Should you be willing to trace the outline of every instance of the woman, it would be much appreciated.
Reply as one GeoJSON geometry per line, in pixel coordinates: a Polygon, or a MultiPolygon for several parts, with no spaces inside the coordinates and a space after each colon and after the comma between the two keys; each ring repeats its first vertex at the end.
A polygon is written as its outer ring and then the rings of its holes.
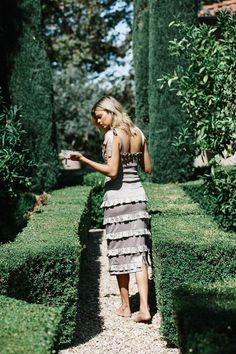
{"type": "Polygon", "coordinates": [[[140,297],[140,308],[138,313],[134,319],[137,322],[149,321],[151,318],[148,303],[148,286],[149,242],[149,215],[146,208],[147,198],[144,190],[141,184],[137,171],[138,164],[140,164],[143,170],[148,173],[151,173],[151,165],[148,150],[147,143],[143,134],[140,129],[135,126],[124,110],[121,104],[114,98],[110,96],[104,96],[93,107],[91,112],[94,123],[102,130],[106,132],[103,144],[103,155],[105,164],[95,162],[85,157],[79,152],[73,152],[68,158],[72,160],[78,160],[106,176],[105,183],[105,191],[104,200],[102,206],[104,209],[104,224],[106,227],[106,233],[108,248],[109,270],[111,275],[116,275],[121,297],[121,305],[116,311],[117,315],[125,317],[131,317],[131,312],[129,300],[129,273],[135,273],[140,297]]]}

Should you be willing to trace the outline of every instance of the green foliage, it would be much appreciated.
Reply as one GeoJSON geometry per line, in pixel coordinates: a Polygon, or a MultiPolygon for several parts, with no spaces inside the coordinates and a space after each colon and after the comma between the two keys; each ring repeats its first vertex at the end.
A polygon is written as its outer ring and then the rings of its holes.
{"type": "Polygon", "coordinates": [[[217,221],[225,230],[229,230],[236,231],[236,167],[222,168],[215,169],[214,173],[204,177],[206,178],[205,187],[205,194],[209,195],[212,200],[213,206],[213,214],[217,221]]]}
{"type": "Polygon", "coordinates": [[[59,333],[59,326],[61,319],[61,309],[37,304],[29,304],[23,301],[17,300],[3,296],[0,296],[0,315],[1,319],[0,324],[1,339],[0,346],[0,352],[6,354],[50,354],[55,346],[59,333]]]}
{"type": "Polygon", "coordinates": [[[124,57],[130,46],[130,39],[131,33],[129,32],[124,40],[117,40],[118,33],[115,35],[114,29],[121,21],[129,26],[131,21],[131,15],[130,0],[126,1],[102,0],[98,1],[94,0],[89,1],[85,0],[78,1],[76,0],[65,0],[61,2],[54,0],[43,1],[43,17],[46,37],[48,44],[48,50],[51,63],[61,68],[73,63],[76,67],[85,69],[88,72],[100,72],[105,70],[110,59],[114,60],[124,57]]]}
{"type": "Polygon", "coordinates": [[[182,57],[175,60],[170,55],[167,43],[178,35],[178,31],[173,27],[169,27],[169,23],[177,16],[188,23],[195,23],[197,19],[197,13],[196,4],[193,0],[177,1],[166,1],[149,0],[149,88],[148,92],[149,100],[149,137],[150,151],[153,164],[153,181],[163,182],[185,180],[194,172],[192,167],[193,159],[192,152],[186,151],[184,154],[176,149],[173,144],[186,118],[181,111],[179,102],[175,94],[165,87],[161,90],[158,81],[164,74],[172,72],[178,63],[185,63],[182,57]]]}
{"type": "Polygon", "coordinates": [[[18,109],[15,107],[11,107],[7,110],[5,107],[2,113],[0,113],[0,182],[1,194],[6,194],[12,197],[15,197],[19,191],[30,189],[31,181],[26,171],[32,163],[28,158],[29,152],[28,148],[24,144],[25,131],[23,129],[18,109]]]}
{"type": "Polygon", "coordinates": [[[198,182],[189,182],[182,185],[182,187],[191,197],[194,201],[199,203],[201,207],[203,207],[206,212],[214,217],[221,227],[227,231],[236,231],[236,226],[235,222],[236,218],[236,171],[235,167],[220,167],[214,170],[214,174],[205,175],[203,180],[198,182]]]}
{"type": "Polygon", "coordinates": [[[25,192],[27,193],[18,193],[17,197],[13,198],[5,193],[1,193],[0,204],[0,213],[1,217],[0,222],[0,243],[2,243],[14,240],[17,234],[22,231],[22,228],[26,226],[28,219],[27,212],[33,208],[37,199],[33,193],[25,192]]]}
{"type": "Polygon", "coordinates": [[[174,306],[175,316],[178,330],[179,346],[182,354],[190,353],[201,354],[233,354],[236,350],[235,332],[236,330],[236,308],[235,304],[236,296],[236,285],[234,280],[226,282],[220,282],[206,285],[200,284],[183,285],[174,292],[174,306]]]}
{"type": "Polygon", "coordinates": [[[29,157],[29,149],[24,145],[25,132],[22,126],[21,120],[21,116],[18,109],[14,106],[7,109],[2,105],[0,116],[0,191],[0,212],[1,216],[0,225],[0,243],[8,241],[13,239],[26,223],[25,212],[34,206],[35,197],[31,194],[25,192],[31,187],[31,180],[29,172],[30,165],[32,167],[32,162],[29,157]],[[22,205],[24,198],[28,198],[25,206],[22,205]]]}
{"type": "Polygon", "coordinates": [[[182,35],[181,41],[176,39],[170,42],[172,55],[175,57],[184,56],[188,63],[187,67],[182,65],[176,66],[174,75],[164,75],[164,80],[177,91],[183,111],[187,112],[187,118],[181,133],[176,145],[186,148],[186,139],[193,135],[194,139],[193,143],[197,155],[201,151],[207,150],[211,153],[212,157],[210,164],[214,165],[218,163],[220,158],[227,153],[228,157],[236,151],[236,122],[235,117],[236,109],[235,102],[236,96],[234,86],[235,88],[236,81],[234,73],[236,69],[236,64],[234,59],[236,55],[236,16],[226,12],[221,12],[216,27],[210,27],[205,24],[198,26],[190,26],[183,22],[177,22],[172,24],[182,35]],[[218,33],[219,39],[215,34],[218,33]]]}
{"type": "Polygon", "coordinates": [[[236,269],[236,260],[235,256],[236,246],[236,233],[227,233],[219,229],[214,221],[201,210],[197,203],[193,203],[190,198],[186,196],[180,186],[173,184],[160,185],[152,184],[146,184],[146,188],[149,199],[150,211],[152,217],[152,254],[158,307],[161,313],[162,319],[161,329],[168,342],[177,345],[177,333],[174,319],[173,298],[173,290],[184,283],[198,283],[207,284],[211,282],[227,280],[234,277],[236,269]]]}
{"type": "Polygon", "coordinates": [[[54,101],[59,143],[60,148],[67,149],[73,149],[82,151],[89,157],[97,158],[101,157],[100,147],[101,143],[101,138],[99,133],[92,124],[90,111],[92,107],[97,100],[105,94],[105,91],[100,88],[99,84],[91,83],[86,74],[71,64],[68,67],[62,70],[54,70],[54,74],[53,78],[54,84],[54,101]]]}
{"type": "Polygon", "coordinates": [[[59,190],[53,192],[47,205],[43,206],[30,220],[27,226],[14,242],[3,245],[0,249],[0,274],[1,280],[0,289],[0,293],[4,295],[36,304],[39,303],[55,307],[63,307],[62,314],[60,347],[70,343],[75,333],[78,295],[79,268],[81,248],[83,241],[88,231],[90,223],[87,205],[88,198],[91,188],[89,187],[72,187],[59,190]]]}
{"type": "Polygon", "coordinates": [[[104,187],[104,176],[99,173],[93,172],[95,173],[90,173],[84,176],[84,184],[88,186],[92,186],[93,188],[90,195],[89,207],[90,211],[91,225],[92,228],[102,228],[103,226],[103,210],[101,207],[102,201],[103,203],[104,187]]]}
{"type": "Polygon", "coordinates": [[[53,119],[52,90],[52,84],[50,64],[46,54],[44,42],[42,38],[41,27],[41,4],[39,0],[35,1],[23,0],[23,1],[12,4],[12,21],[18,24],[19,29],[14,38],[15,43],[14,52],[13,50],[8,54],[9,83],[10,99],[13,105],[16,105],[21,108],[22,116],[21,120],[26,134],[24,142],[30,152],[30,158],[34,163],[34,167],[32,172],[32,189],[36,191],[50,190],[55,184],[58,171],[58,164],[56,147],[55,126],[53,119]]]}
{"type": "Polygon", "coordinates": [[[91,172],[93,173],[89,173],[84,176],[83,183],[84,185],[94,187],[103,187],[104,183],[104,177],[101,173],[95,172],[91,172]]]}
{"type": "Polygon", "coordinates": [[[148,43],[149,39],[149,15],[148,0],[135,0],[134,3],[134,13],[133,36],[133,49],[135,72],[135,122],[143,131],[147,138],[149,133],[148,128],[149,122],[148,109],[149,111],[148,102],[148,86],[149,60],[148,49],[143,43],[148,43]]]}

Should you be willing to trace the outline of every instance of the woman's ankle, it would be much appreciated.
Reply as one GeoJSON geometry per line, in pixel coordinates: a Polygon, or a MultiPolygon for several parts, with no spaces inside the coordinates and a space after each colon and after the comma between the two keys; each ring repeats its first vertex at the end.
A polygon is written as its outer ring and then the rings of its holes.
{"type": "Polygon", "coordinates": [[[121,308],[124,310],[130,310],[130,305],[126,303],[122,303],[121,308]]]}
{"type": "Polygon", "coordinates": [[[142,313],[146,314],[147,312],[147,314],[151,312],[150,311],[149,305],[140,305],[140,307],[139,312],[142,313]]]}

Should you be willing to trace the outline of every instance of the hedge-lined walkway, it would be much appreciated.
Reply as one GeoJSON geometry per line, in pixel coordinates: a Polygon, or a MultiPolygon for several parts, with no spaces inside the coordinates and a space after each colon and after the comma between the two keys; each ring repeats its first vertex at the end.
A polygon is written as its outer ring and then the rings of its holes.
{"type": "MultiPolygon", "coordinates": [[[[159,313],[156,313],[155,304],[151,305],[154,316],[151,324],[135,324],[132,319],[125,320],[119,317],[114,314],[114,309],[119,306],[119,296],[115,277],[111,277],[108,272],[108,267],[106,253],[106,241],[101,232],[91,232],[88,243],[83,255],[82,266],[83,271],[80,277],[80,297],[78,327],[78,332],[79,336],[74,347],[59,352],[60,354],[95,353],[99,354],[134,353],[150,354],[154,353],[163,354],[176,354],[180,352],[176,349],[171,349],[166,347],[166,343],[159,334],[158,329],[160,325],[160,318],[159,313]]],[[[133,311],[138,311],[138,297],[134,274],[132,275],[130,287],[131,299],[131,304],[133,311]]],[[[153,289],[151,289],[150,299],[154,299],[153,289]]]]}

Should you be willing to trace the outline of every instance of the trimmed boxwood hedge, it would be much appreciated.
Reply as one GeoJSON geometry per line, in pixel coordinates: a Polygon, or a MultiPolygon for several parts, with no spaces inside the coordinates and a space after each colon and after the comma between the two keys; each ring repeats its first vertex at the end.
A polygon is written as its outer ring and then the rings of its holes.
{"type": "Polygon", "coordinates": [[[89,228],[89,212],[87,205],[91,187],[83,187],[71,187],[54,191],[51,196],[47,205],[42,207],[39,212],[33,215],[27,226],[14,242],[3,245],[0,249],[0,294],[33,303],[46,304],[55,307],[62,307],[62,320],[61,325],[63,329],[59,344],[61,348],[72,341],[76,326],[76,319],[78,295],[79,267],[80,263],[81,241],[85,238],[89,228]]]}
{"type": "Polygon", "coordinates": [[[206,285],[200,284],[185,285],[178,288],[174,293],[174,302],[175,318],[177,323],[178,333],[178,339],[181,352],[183,354],[191,353],[196,354],[229,354],[236,353],[236,283],[233,279],[232,281],[215,283],[206,285]]]}
{"type": "Polygon", "coordinates": [[[156,289],[158,306],[162,317],[162,322],[161,329],[162,333],[170,344],[178,345],[176,328],[174,319],[173,300],[173,290],[184,283],[191,283],[202,282],[203,284],[230,279],[235,275],[236,269],[236,233],[227,233],[219,229],[217,225],[210,216],[206,216],[203,210],[187,196],[179,185],[175,184],[160,185],[152,184],[146,184],[146,187],[150,202],[150,212],[153,216],[152,221],[152,253],[154,272],[154,278],[156,289]]]}
{"type": "Polygon", "coordinates": [[[90,216],[91,228],[103,228],[103,216],[104,212],[102,207],[101,206],[103,200],[104,190],[104,176],[97,172],[92,172],[85,175],[83,180],[83,184],[89,186],[93,187],[90,194],[89,204],[90,212],[90,216]]]}
{"type": "Polygon", "coordinates": [[[59,333],[61,317],[61,309],[42,305],[29,304],[25,301],[17,300],[4,296],[0,296],[0,329],[1,337],[0,352],[6,354],[50,354],[55,346],[59,333]]]}

